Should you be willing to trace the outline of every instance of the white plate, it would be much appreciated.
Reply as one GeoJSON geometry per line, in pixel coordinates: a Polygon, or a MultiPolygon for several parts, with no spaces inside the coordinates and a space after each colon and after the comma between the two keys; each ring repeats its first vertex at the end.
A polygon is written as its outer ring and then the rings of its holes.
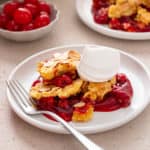
{"type": "MultiPolygon", "coordinates": [[[[121,55],[121,63],[120,72],[122,72],[126,74],[129,78],[132,84],[134,92],[134,94],[131,105],[128,108],[115,111],[111,112],[95,112],[94,114],[94,118],[90,121],[86,123],[71,123],[75,128],[84,133],[93,133],[100,132],[112,129],[120,126],[128,122],[134,118],[141,113],[148,104],[150,100],[150,75],[148,72],[147,68],[138,60],[132,56],[128,54],[121,51],[119,51],[121,55]]],[[[46,50],[29,57],[19,64],[12,72],[9,77],[9,79],[17,79],[23,84],[25,88],[29,90],[32,83],[39,75],[36,71],[36,66],[37,62],[53,57],[51,55],[57,52],[64,52],[71,49],[78,50],[82,54],[82,50],[85,45],[70,45],[72,46],[68,46],[58,47],[46,50]]],[[[8,99],[12,108],[21,118],[30,124],[39,128],[49,131],[59,133],[67,133],[66,131],[60,124],[50,120],[41,115],[39,116],[29,116],[24,113],[17,104],[7,89],[7,93],[8,99]]],[[[97,45],[91,45],[94,46],[99,46],[97,45]]]]}
{"type": "Polygon", "coordinates": [[[76,0],[76,9],[78,14],[80,18],[87,26],[96,31],[105,35],[117,38],[124,39],[137,40],[141,40],[150,39],[150,32],[136,33],[122,31],[110,29],[108,26],[104,25],[100,25],[94,22],[93,17],[91,12],[92,0],[76,0]]]}

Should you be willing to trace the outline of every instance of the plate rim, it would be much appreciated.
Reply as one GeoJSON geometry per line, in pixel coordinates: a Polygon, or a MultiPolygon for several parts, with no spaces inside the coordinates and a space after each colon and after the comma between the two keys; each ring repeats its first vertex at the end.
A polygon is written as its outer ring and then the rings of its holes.
{"type": "MultiPolygon", "coordinates": [[[[47,131],[63,134],[68,134],[68,132],[59,124],[56,126],[53,125],[48,123],[44,123],[38,120],[35,121],[32,117],[27,117],[27,115],[25,113],[21,112],[21,113],[14,107],[12,97],[11,99],[10,94],[8,88],[6,88],[6,92],[8,101],[11,107],[16,114],[22,119],[26,122],[34,126],[47,131]],[[49,128],[50,126],[51,128],[51,129],[49,128]]],[[[125,119],[124,119],[117,124],[113,122],[113,124],[109,125],[109,127],[98,128],[98,126],[94,126],[95,129],[88,127],[84,127],[84,130],[79,127],[74,127],[77,129],[82,132],[86,134],[90,134],[107,131],[112,129],[117,128],[129,122],[138,116],[146,107],[150,102],[150,98],[149,100],[150,94],[148,94],[148,98],[147,103],[144,104],[142,108],[131,116],[125,119]]],[[[68,48],[67,49],[74,47],[92,46],[102,46],[104,45],[88,44],[72,44],[70,45],[64,45],[51,48],[38,52],[26,58],[17,65],[11,72],[8,78],[8,80],[10,80],[18,69],[24,64],[30,60],[32,60],[34,57],[39,56],[50,51],[54,51],[58,49],[68,48]]],[[[123,51],[119,50],[121,49],[114,48],[117,50],[121,53],[132,59],[136,62],[142,67],[146,74],[150,82],[150,72],[146,65],[138,59],[132,55],[123,51]]],[[[104,47],[106,47],[105,45],[104,47]]],[[[149,91],[148,93],[150,93],[149,91]]],[[[70,124],[72,124],[71,122],[70,124]]]]}
{"type": "MultiPolygon", "coordinates": [[[[79,6],[81,2],[80,0],[76,0],[75,2],[76,11],[81,21],[91,29],[101,34],[111,37],[119,39],[130,40],[149,40],[150,38],[150,32],[140,32],[136,33],[126,32],[124,31],[111,29],[107,27],[104,27],[104,25],[97,24],[93,21],[91,22],[88,20],[84,19],[83,15],[84,13],[81,14],[80,11],[79,6]]],[[[83,0],[82,4],[83,3],[84,3],[85,0],[83,0]]]]}

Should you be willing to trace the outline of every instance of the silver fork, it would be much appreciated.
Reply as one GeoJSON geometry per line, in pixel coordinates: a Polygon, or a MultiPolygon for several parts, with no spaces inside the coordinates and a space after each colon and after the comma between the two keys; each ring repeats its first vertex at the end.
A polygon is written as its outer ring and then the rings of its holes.
{"type": "Polygon", "coordinates": [[[102,148],[97,145],[89,139],[74,128],[64,120],[56,114],[50,111],[41,111],[36,109],[33,99],[30,97],[28,93],[25,89],[21,84],[19,81],[15,80],[10,80],[8,81],[7,82],[7,86],[11,94],[18,103],[24,112],[25,113],[28,115],[32,115],[47,114],[51,116],[63,125],[63,127],[71,133],[86,149],[91,150],[103,150],[102,148]]]}

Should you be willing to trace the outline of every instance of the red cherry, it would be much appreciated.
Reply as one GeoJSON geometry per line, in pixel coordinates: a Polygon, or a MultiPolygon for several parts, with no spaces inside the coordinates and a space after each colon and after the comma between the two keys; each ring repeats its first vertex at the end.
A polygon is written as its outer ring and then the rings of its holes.
{"type": "Polygon", "coordinates": [[[123,28],[125,31],[132,32],[136,32],[137,30],[136,26],[133,25],[133,24],[126,22],[124,23],[123,24],[123,28]]]}
{"type": "Polygon", "coordinates": [[[33,16],[36,16],[38,13],[38,7],[37,6],[33,4],[28,3],[24,5],[24,7],[30,10],[33,16]]]}
{"type": "Polygon", "coordinates": [[[51,9],[50,5],[45,2],[42,1],[38,3],[40,4],[37,6],[39,6],[39,10],[42,11],[44,11],[48,13],[49,15],[51,13],[51,9]]]}
{"type": "Polygon", "coordinates": [[[26,8],[19,8],[15,11],[14,15],[14,19],[17,24],[26,25],[24,24],[29,24],[30,23],[32,19],[32,15],[30,11],[31,10],[29,10],[26,8]]]}
{"type": "Polygon", "coordinates": [[[7,23],[8,23],[9,19],[6,14],[2,13],[0,15],[0,27],[3,28],[4,28],[7,23]]]}
{"type": "Polygon", "coordinates": [[[47,12],[43,11],[42,12],[41,10],[40,15],[44,15],[44,14],[49,16],[49,14],[47,12]]]}
{"type": "Polygon", "coordinates": [[[66,121],[71,121],[72,119],[72,110],[69,112],[58,112],[59,116],[61,117],[66,121]]]}
{"type": "Polygon", "coordinates": [[[63,87],[62,88],[66,86],[67,85],[71,84],[72,82],[71,76],[70,78],[68,75],[63,74],[62,76],[57,77],[54,79],[52,81],[53,84],[59,87],[63,87]]]}
{"type": "Polygon", "coordinates": [[[39,2],[38,0],[24,0],[24,3],[28,3],[37,5],[39,2]]]}
{"type": "Polygon", "coordinates": [[[109,1],[103,0],[93,0],[93,4],[95,7],[100,9],[100,8],[104,7],[108,7],[109,5],[109,1]]]}
{"type": "Polygon", "coordinates": [[[109,25],[110,28],[115,29],[121,30],[122,29],[122,25],[120,21],[118,20],[120,19],[114,18],[110,20],[109,25]]]}
{"type": "Polygon", "coordinates": [[[69,100],[70,105],[72,106],[81,101],[81,98],[78,96],[73,96],[75,97],[72,96],[69,100]]]}
{"type": "MultiPolygon", "coordinates": [[[[136,22],[136,25],[139,30],[139,32],[142,31],[144,32],[147,26],[143,23],[139,22],[136,22]]],[[[150,30],[149,29],[149,31],[150,31],[150,30]]]]}
{"type": "Polygon", "coordinates": [[[101,24],[107,24],[109,20],[108,15],[108,9],[106,8],[102,8],[94,15],[94,19],[96,23],[101,24]]]}
{"type": "Polygon", "coordinates": [[[120,73],[116,75],[117,82],[122,83],[120,84],[124,84],[127,80],[127,78],[125,74],[121,73],[120,73]]]}
{"type": "Polygon", "coordinates": [[[52,97],[46,97],[44,98],[43,98],[39,100],[37,105],[39,109],[52,111],[56,104],[54,103],[56,103],[54,98],[52,97]]]}
{"type": "Polygon", "coordinates": [[[144,32],[150,32],[150,25],[146,26],[142,29],[140,27],[139,31],[144,32]]]}
{"type": "Polygon", "coordinates": [[[124,22],[123,25],[123,29],[127,31],[128,29],[131,25],[129,22],[124,22]]]}
{"type": "Polygon", "coordinates": [[[29,23],[31,24],[24,25],[22,29],[24,31],[33,30],[34,28],[34,27],[33,23],[29,23]]]}
{"type": "Polygon", "coordinates": [[[10,20],[6,26],[6,29],[10,31],[18,31],[19,30],[19,26],[16,24],[14,20],[11,20],[11,22],[10,20]]]}
{"type": "Polygon", "coordinates": [[[93,0],[92,9],[93,14],[97,13],[99,9],[100,10],[101,8],[105,8],[109,6],[109,1],[103,0],[93,0]]]}
{"type": "Polygon", "coordinates": [[[131,26],[126,30],[129,32],[137,32],[137,31],[136,27],[132,26],[131,26]]]}
{"type": "Polygon", "coordinates": [[[66,99],[61,99],[60,101],[59,99],[58,106],[62,108],[67,109],[70,107],[69,104],[68,100],[66,99]]]}
{"type": "Polygon", "coordinates": [[[50,23],[50,17],[48,15],[44,14],[39,16],[35,19],[35,20],[34,24],[35,28],[39,28],[47,25],[50,23]]]}
{"type": "Polygon", "coordinates": [[[13,15],[15,11],[19,6],[19,3],[17,2],[9,2],[5,4],[3,8],[3,12],[7,15],[9,16],[13,16],[13,15]]]}
{"type": "Polygon", "coordinates": [[[67,85],[72,83],[72,80],[70,76],[63,74],[62,76],[62,80],[65,81],[65,82],[67,85]]]}

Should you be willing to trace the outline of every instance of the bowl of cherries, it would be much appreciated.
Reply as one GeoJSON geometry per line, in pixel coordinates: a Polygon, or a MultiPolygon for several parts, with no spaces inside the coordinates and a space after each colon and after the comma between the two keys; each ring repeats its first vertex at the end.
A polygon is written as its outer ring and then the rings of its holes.
{"type": "Polygon", "coordinates": [[[12,0],[5,3],[3,3],[0,7],[0,35],[4,37],[5,38],[16,41],[23,41],[21,42],[30,41],[36,40],[40,38],[41,38],[50,32],[52,28],[59,18],[59,13],[55,6],[45,1],[37,0],[12,0]]]}

